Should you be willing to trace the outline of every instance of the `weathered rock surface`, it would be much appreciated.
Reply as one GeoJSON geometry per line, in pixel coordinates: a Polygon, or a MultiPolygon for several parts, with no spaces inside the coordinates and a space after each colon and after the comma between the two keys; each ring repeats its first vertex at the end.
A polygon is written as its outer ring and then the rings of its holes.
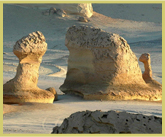
{"type": "Polygon", "coordinates": [[[139,59],[139,61],[143,63],[144,65],[145,70],[142,76],[143,76],[144,81],[148,84],[159,87],[162,87],[162,85],[158,82],[153,79],[152,76],[151,61],[150,54],[149,53],[145,53],[141,55],[139,59]]]}
{"type": "Polygon", "coordinates": [[[30,33],[30,34],[17,41],[13,48],[13,52],[19,59],[19,64],[17,68],[17,72],[15,77],[3,85],[3,102],[6,103],[14,103],[31,102],[52,103],[53,103],[56,92],[52,88],[48,90],[44,90],[37,87],[38,79],[39,74],[38,73],[39,67],[42,60],[42,57],[45,53],[47,49],[47,44],[44,36],[41,32],[37,31],[37,32],[30,33]]]}
{"type": "Polygon", "coordinates": [[[145,100],[149,100],[156,101],[162,99],[162,88],[160,87],[149,85],[143,80],[141,70],[139,66],[137,57],[132,51],[126,40],[117,34],[108,33],[100,29],[86,26],[73,26],[68,29],[66,35],[65,44],[68,49],[70,53],[68,60],[68,69],[66,78],[63,85],[60,88],[64,93],[69,94],[76,94],[81,96],[85,99],[120,100],[138,100],[136,99],[145,100]]]}
{"type": "Polygon", "coordinates": [[[119,133],[117,134],[124,133],[149,133],[147,134],[154,133],[162,133],[162,118],[157,117],[153,116],[147,116],[140,114],[132,114],[125,112],[119,112],[113,111],[103,112],[96,110],[98,111],[91,112],[93,111],[87,111],[77,112],[73,114],[70,115],[70,117],[65,119],[60,127],[57,126],[53,128],[52,134],[71,133],[97,133],[119,133]]]}

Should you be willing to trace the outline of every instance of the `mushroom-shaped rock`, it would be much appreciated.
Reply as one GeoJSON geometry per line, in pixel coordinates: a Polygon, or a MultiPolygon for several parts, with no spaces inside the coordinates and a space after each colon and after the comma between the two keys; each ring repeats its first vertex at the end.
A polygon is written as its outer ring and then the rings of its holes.
{"type": "Polygon", "coordinates": [[[19,59],[19,64],[17,68],[17,72],[15,77],[3,85],[3,102],[6,103],[14,103],[31,102],[52,103],[53,103],[54,97],[54,93],[53,93],[48,90],[44,90],[37,87],[38,79],[39,74],[38,73],[39,67],[42,60],[42,57],[45,53],[47,49],[47,44],[44,36],[41,32],[37,31],[37,32],[30,33],[30,34],[17,41],[13,48],[13,52],[19,59]]]}
{"type": "Polygon", "coordinates": [[[61,91],[67,94],[76,94],[81,96],[85,99],[110,100],[133,100],[137,99],[144,100],[154,100],[154,101],[162,99],[162,89],[160,88],[148,86],[144,80],[143,81],[141,70],[139,66],[137,57],[132,51],[126,40],[117,34],[109,33],[97,28],[85,26],[73,26],[68,29],[66,35],[65,44],[68,49],[70,53],[68,60],[68,67],[66,79],[61,87],[60,86],[61,91]]]}
{"type": "Polygon", "coordinates": [[[152,77],[151,61],[150,54],[149,53],[145,53],[141,55],[139,59],[139,61],[143,63],[144,64],[144,68],[145,70],[143,74],[142,75],[143,78],[146,83],[151,84],[154,86],[162,86],[159,82],[155,81],[152,77]]]}
{"type": "Polygon", "coordinates": [[[57,126],[53,128],[52,134],[57,134],[76,133],[80,134],[87,133],[95,134],[106,133],[118,134],[127,133],[157,133],[161,134],[162,132],[162,118],[160,117],[152,116],[148,116],[140,114],[133,114],[125,112],[118,112],[114,111],[102,112],[97,110],[95,111],[86,111],[78,112],[71,114],[67,119],[66,117],[61,125],[62,126],[57,126]]]}

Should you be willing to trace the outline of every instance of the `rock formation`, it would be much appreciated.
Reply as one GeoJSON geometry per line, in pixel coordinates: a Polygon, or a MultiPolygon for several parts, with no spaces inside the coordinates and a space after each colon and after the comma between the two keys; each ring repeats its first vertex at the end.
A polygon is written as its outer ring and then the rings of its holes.
{"type": "Polygon", "coordinates": [[[68,69],[66,78],[63,85],[60,88],[64,93],[69,94],[76,94],[81,96],[85,99],[120,100],[137,100],[135,99],[156,101],[162,99],[162,87],[154,87],[149,85],[143,80],[141,70],[139,66],[137,58],[130,48],[126,40],[117,34],[108,33],[100,29],[86,26],[73,26],[68,29],[66,35],[65,44],[68,49],[70,53],[68,60],[68,69]]]}
{"type": "Polygon", "coordinates": [[[145,70],[143,74],[142,75],[143,78],[146,83],[152,85],[150,86],[162,87],[162,85],[158,82],[153,79],[152,76],[151,62],[150,55],[149,53],[145,53],[140,56],[139,61],[143,63],[144,65],[145,70]]]}
{"type": "Polygon", "coordinates": [[[149,53],[145,53],[141,55],[139,59],[140,62],[143,62],[145,70],[142,76],[143,76],[144,81],[147,83],[152,80],[152,74],[151,63],[150,54],[149,53]]]}
{"type": "Polygon", "coordinates": [[[14,103],[31,102],[52,103],[53,103],[54,99],[56,93],[54,89],[51,88],[47,90],[43,90],[37,87],[38,79],[39,74],[38,73],[39,67],[42,60],[42,57],[45,53],[47,49],[47,44],[44,36],[41,32],[37,31],[37,32],[30,33],[30,34],[17,41],[13,48],[13,52],[19,59],[19,64],[17,68],[17,72],[15,77],[3,85],[3,102],[6,103],[14,103]]]}
{"type": "Polygon", "coordinates": [[[56,14],[62,17],[68,16],[67,15],[67,14],[64,10],[60,9],[57,9],[56,13],[58,13],[56,14]]]}
{"type": "Polygon", "coordinates": [[[41,13],[44,15],[48,15],[55,14],[55,13],[60,16],[63,17],[65,17],[67,15],[78,15],[82,17],[85,17],[90,18],[93,14],[93,8],[91,3],[81,3],[79,4],[55,4],[51,5],[54,6],[50,8],[50,9],[43,12],[41,13]]]}
{"type": "Polygon", "coordinates": [[[79,16],[78,21],[83,22],[88,22],[88,19],[85,17],[80,17],[79,16]]]}
{"type": "Polygon", "coordinates": [[[42,12],[43,15],[54,15],[55,14],[61,17],[63,17],[67,16],[67,13],[62,9],[58,9],[51,7],[50,9],[42,12]]]}
{"type": "Polygon", "coordinates": [[[49,15],[54,14],[57,12],[57,9],[52,7],[49,9],[49,15]]]}
{"type": "Polygon", "coordinates": [[[93,8],[91,3],[80,3],[78,4],[57,4],[59,8],[63,9],[67,14],[79,15],[82,16],[90,18],[93,14],[93,8]]]}
{"type": "Polygon", "coordinates": [[[145,133],[151,134],[149,133],[161,134],[162,132],[162,118],[161,118],[154,116],[147,116],[140,114],[132,114],[125,112],[119,112],[113,111],[103,112],[96,110],[98,111],[91,112],[93,111],[87,111],[77,112],[71,115],[70,116],[69,118],[65,119],[64,120],[60,127],[57,126],[53,128],[52,134],[71,133],[80,133],[78,134],[85,133],[90,133],[92,134],[97,133],[95,134],[102,133],[112,133],[116,134],[129,133],[145,133]]]}

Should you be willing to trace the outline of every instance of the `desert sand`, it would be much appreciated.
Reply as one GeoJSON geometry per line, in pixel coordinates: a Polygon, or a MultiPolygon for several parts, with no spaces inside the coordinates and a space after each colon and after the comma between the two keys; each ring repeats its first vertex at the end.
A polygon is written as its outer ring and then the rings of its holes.
{"type": "MultiPolygon", "coordinates": [[[[17,105],[18,104],[8,105],[4,104],[3,127],[3,134],[10,134],[14,133],[25,134],[50,134],[54,126],[60,126],[64,119],[68,117],[73,113],[79,111],[91,110],[92,111],[99,110],[106,111],[113,110],[124,111],[137,114],[137,113],[162,117],[162,106],[161,102],[129,101],[87,101],[77,96],[63,95],[65,94],[58,89],[63,83],[66,76],[67,68],[67,63],[69,52],[65,44],[65,36],[67,29],[73,25],[85,25],[98,27],[108,32],[116,33],[125,38],[138,59],[142,53],[150,53],[151,57],[152,77],[159,82],[162,83],[162,22],[161,4],[135,4],[92,4],[94,12],[89,22],[78,22],[78,15],[63,17],[55,15],[50,15],[46,16],[42,14],[42,12],[54,6],[49,4],[45,5],[24,5],[4,4],[3,9],[3,84],[15,76],[17,66],[19,62],[17,57],[12,52],[15,42],[19,39],[34,31],[41,31],[44,35],[48,44],[48,48],[42,60],[39,70],[38,88],[45,89],[49,87],[54,87],[58,95],[58,100],[52,104],[32,103],[28,103],[17,105]]],[[[143,63],[139,62],[140,67],[143,73],[144,69],[143,63]]]]}

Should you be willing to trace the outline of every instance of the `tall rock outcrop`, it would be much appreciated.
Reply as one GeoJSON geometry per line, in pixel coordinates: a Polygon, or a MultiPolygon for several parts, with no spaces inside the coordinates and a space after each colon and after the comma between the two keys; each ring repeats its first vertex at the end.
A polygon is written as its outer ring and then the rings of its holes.
{"type": "Polygon", "coordinates": [[[31,102],[52,103],[53,103],[56,92],[54,88],[48,88],[51,90],[44,90],[37,87],[38,79],[39,75],[38,72],[40,64],[42,60],[42,57],[45,53],[47,49],[47,44],[44,36],[41,32],[37,31],[37,32],[30,33],[30,34],[17,41],[13,48],[13,52],[19,59],[19,64],[17,68],[17,72],[15,77],[3,85],[3,102],[6,103],[14,103],[31,102]]]}
{"type": "Polygon", "coordinates": [[[53,128],[52,134],[59,134],[74,133],[81,134],[85,133],[96,134],[106,133],[117,134],[128,133],[126,134],[145,133],[152,134],[150,133],[161,134],[162,132],[162,118],[154,116],[148,116],[140,114],[133,114],[125,112],[119,112],[113,111],[103,112],[96,110],[98,111],[86,111],[78,112],[71,114],[68,118],[64,119],[63,123],[59,127],[57,126],[53,128]]]}
{"type": "Polygon", "coordinates": [[[126,40],[117,34],[112,33],[108,33],[100,29],[86,26],[73,26],[68,29],[66,35],[65,44],[68,49],[70,53],[68,60],[68,69],[66,78],[63,85],[59,88],[65,93],[68,94],[76,94],[81,96],[86,99],[92,99],[115,100],[132,100],[136,99],[145,100],[161,100],[162,96],[162,89],[159,87],[153,87],[149,85],[143,80],[141,70],[139,66],[137,57],[132,51],[126,40]]]}

